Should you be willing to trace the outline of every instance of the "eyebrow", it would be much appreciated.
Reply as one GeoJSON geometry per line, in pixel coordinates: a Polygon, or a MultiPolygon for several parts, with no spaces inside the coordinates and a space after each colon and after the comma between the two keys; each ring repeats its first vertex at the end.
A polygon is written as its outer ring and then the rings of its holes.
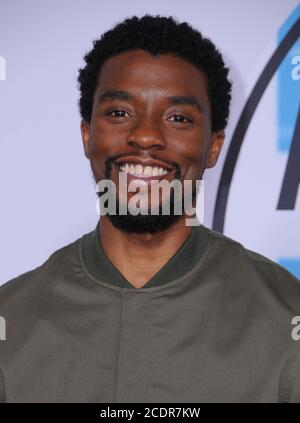
{"type": "MultiPolygon", "coordinates": [[[[171,104],[176,105],[190,105],[194,107],[203,114],[204,112],[204,108],[197,98],[192,95],[177,95],[173,96],[168,96],[164,98],[171,104]]],[[[127,91],[110,89],[107,90],[99,96],[97,101],[97,105],[109,100],[122,100],[127,101],[134,100],[134,96],[127,91]]]]}

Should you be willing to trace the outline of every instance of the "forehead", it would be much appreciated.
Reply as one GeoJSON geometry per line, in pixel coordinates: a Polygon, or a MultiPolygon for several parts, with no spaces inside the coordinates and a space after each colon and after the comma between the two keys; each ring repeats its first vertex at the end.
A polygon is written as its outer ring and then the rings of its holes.
{"type": "Polygon", "coordinates": [[[154,56],[147,52],[142,50],[134,50],[121,53],[106,60],[103,65],[98,78],[97,92],[107,89],[125,89],[133,91],[137,91],[142,94],[150,94],[151,92],[190,95],[196,95],[201,100],[207,102],[207,98],[206,77],[196,66],[181,58],[168,53],[154,56]]]}

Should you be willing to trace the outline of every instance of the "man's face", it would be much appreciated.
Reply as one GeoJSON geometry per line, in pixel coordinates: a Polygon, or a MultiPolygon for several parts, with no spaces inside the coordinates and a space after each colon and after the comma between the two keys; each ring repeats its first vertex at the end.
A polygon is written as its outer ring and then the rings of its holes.
{"type": "MultiPolygon", "coordinates": [[[[135,193],[127,193],[122,199],[118,193],[119,172],[126,170],[128,184],[135,179],[145,181],[150,188],[151,180],[165,179],[170,182],[175,179],[182,181],[200,179],[206,167],[212,167],[216,162],[224,141],[224,132],[211,133],[211,112],[207,92],[206,77],[195,66],[180,58],[167,53],[154,57],[142,50],[135,50],[119,54],[110,58],[103,64],[94,96],[91,123],[82,121],[81,128],[85,154],[90,161],[95,181],[110,179],[116,184],[118,201],[127,203],[135,193]],[[130,174],[139,174],[139,177],[130,174]]],[[[149,232],[149,221],[152,227],[159,222],[158,216],[146,216],[143,221],[148,223],[144,229],[149,232]]],[[[161,229],[179,219],[179,216],[167,217],[164,224],[160,215],[161,229]]],[[[138,222],[138,216],[132,216],[131,226],[138,222]]],[[[159,204],[166,200],[160,196],[159,204]]],[[[148,206],[151,206],[150,189],[148,206]]]]}

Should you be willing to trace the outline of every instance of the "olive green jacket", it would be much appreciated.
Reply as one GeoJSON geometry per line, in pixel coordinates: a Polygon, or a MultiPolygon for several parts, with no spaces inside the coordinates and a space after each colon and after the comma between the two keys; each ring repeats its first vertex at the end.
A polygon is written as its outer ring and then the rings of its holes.
{"type": "Polygon", "coordinates": [[[142,288],[134,288],[105,256],[101,248],[98,223],[94,230],[53,253],[42,265],[11,280],[0,287],[0,314],[5,320],[5,339],[0,340],[0,402],[145,402],[300,402],[300,342],[295,339],[297,328],[292,323],[293,317],[300,315],[300,281],[280,266],[260,255],[246,249],[239,243],[202,225],[194,227],[188,239],[164,267],[142,288]]]}

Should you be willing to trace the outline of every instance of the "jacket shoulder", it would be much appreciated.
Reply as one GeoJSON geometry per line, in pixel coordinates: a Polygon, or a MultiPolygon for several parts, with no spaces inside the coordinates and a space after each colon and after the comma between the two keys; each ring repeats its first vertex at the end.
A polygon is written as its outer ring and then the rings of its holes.
{"type": "Polygon", "coordinates": [[[65,275],[76,268],[80,264],[79,253],[79,244],[82,237],[80,237],[56,250],[40,265],[9,280],[0,286],[0,303],[13,296],[14,298],[18,295],[23,296],[27,291],[32,293],[44,287],[50,279],[54,281],[61,276],[65,275]]]}
{"type": "Polygon", "coordinates": [[[287,281],[296,286],[300,291],[300,280],[285,268],[262,254],[247,248],[240,242],[221,233],[212,229],[207,228],[213,243],[220,248],[216,248],[223,253],[225,257],[227,255],[233,260],[237,260],[231,264],[236,264],[244,262],[245,266],[250,266],[255,271],[260,274],[266,279],[278,279],[287,281]]]}

